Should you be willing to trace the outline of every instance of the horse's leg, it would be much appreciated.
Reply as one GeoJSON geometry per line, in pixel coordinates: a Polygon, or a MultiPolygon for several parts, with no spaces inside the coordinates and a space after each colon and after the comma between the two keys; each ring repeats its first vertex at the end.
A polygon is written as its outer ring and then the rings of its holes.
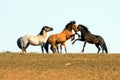
{"type": "Polygon", "coordinates": [[[65,53],[67,53],[67,49],[65,45],[65,53]]]}
{"type": "Polygon", "coordinates": [[[87,42],[85,40],[82,51],[80,52],[84,52],[84,49],[87,42]]]}
{"type": "Polygon", "coordinates": [[[44,48],[43,50],[44,46],[44,42],[42,45],[41,43],[41,48],[43,54],[44,52],[44,48]]]}
{"type": "Polygon", "coordinates": [[[99,55],[100,49],[99,44],[95,44],[95,45],[98,49],[97,55],[98,53],[99,55]]]}
{"type": "Polygon", "coordinates": [[[77,39],[73,41],[72,44],[72,45],[77,41],[81,41],[81,39],[77,39]]]}
{"type": "Polygon", "coordinates": [[[52,48],[53,53],[56,53],[56,48],[52,48]]]}
{"type": "Polygon", "coordinates": [[[26,54],[27,51],[26,50],[29,45],[29,42],[23,49],[23,50],[26,54]]]}
{"type": "Polygon", "coordinates": [[[26,47],[27,49],[26,45],[25,48],[23,45],[22,50],[23,51],[21,52],[26,53],[26,47]]]}
{"type": "Polygon", "coordinates": [[[101,42],[100,45],[102,49],[102,53],[104,53],[104,49],[105,51],[103,44],[101,42]]]}
{"type": "Polygon", "coordinates": [[[77,33],[74,33],[78,35],[78,39],[82,38],[80,37],[82,36],[77,33]]]}
{"type": "Polygon", "coordinates": [[[54,54],[55,52],[56,54],[56,46],[55,45],[51,45],[51,48],[50,48],[54,54]]]}
{"type": "Polygon", "coordinates": [[[22,53],[25,53],[25,49],[23,47],[22,49],[22,53]]]}
{"type": "Polygon", "coordinates": [[[67,53],[66,43],[63,43],[65,49],[65,53],[67,53]]]}
{"type": "Polygon", "coordinates": [[[58,53],[61,53],[59,51],[60,45],[61,44],[56,44],[56,48],[58,53]]]}
{"type": "Polygon", "coordinates": [[[25,47],[22,48],[22,53],[26,53],[27,52],[25,47]]]}
{"type": "Polygon", "coordinates": [[[50,48],[53,53],[52,49],[52,45],[50,48]]]}
{"type": "Polygon", "coordinates": [[[56,53],[56,48],[53,48],[53,53],[56,53]]]}
{"type": "Polygon", "coordinates": [[[59,48],[60,46],[60,53],[62,53],[62,44],[60,44],[59,48]]]}
{"type": "Polygon", "coordinates": [[[75,38],[75,34],[79,35],[78,36],[78,38],[79,40],[81,36],[77,33],[76,33],[71,36],[71,40],[72,42],[75,38]]]}
{"type": "Polygon", "coordinates": [[[24,50],[25,54],[27,52],[25,48],[24,50]]]}
{"type": "Polygon", "coordinates": [[[64,44],[60,43],[58,45],[58,52],[61,53],[62,53],[62,45],[64,44]]]}
{"type": "Polygon", "coordinates": [[[74,33],[71,37],[71,41],[73,41],[75,39],[75,35],[74,33]]]}

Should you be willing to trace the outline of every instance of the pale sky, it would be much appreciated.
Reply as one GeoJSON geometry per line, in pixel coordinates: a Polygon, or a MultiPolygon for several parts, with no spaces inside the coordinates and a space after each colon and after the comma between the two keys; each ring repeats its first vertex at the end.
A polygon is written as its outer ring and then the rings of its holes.
{"type": "MultiPolygon", "coordinates": [[[[48,33],[48,36],[52,34],[55,34],[61,32],[64,28],[66,24],[73,20],[75,20],[77,24],[82,24],[88,27],[91,32],[91,33],[102,36],[107,44],[108,50],[111,53],[120,53],[120,39],[119,34],[120,30],[120,0],[0,0],[0,28],[1,26],[0,33],[0,52],[4,51],[8,51],[19,52],[21,51],[18,47],[16,43],[17,39],[22,36],[26,34],[29,34],[34,35],[38,34],[43,26],[46,25],[50,26],[54,28],[54,31],[48,33]]],[[[67,43],[67,48],[68,52],[72,53],[77,52],[77,53],[81,52],[83,44],[83,42],[77,42],[73,45],[72,46],[70,40],[68,40],[67,43]]],[[[92,44],[87,43],[86,45],[85,52],[90,53],[95,53],[97,52],[97,48],[92,44]]],[[[41,47],[39,46],[29,46],[27,49],[28,52],[41,52],[41,47]]]]}

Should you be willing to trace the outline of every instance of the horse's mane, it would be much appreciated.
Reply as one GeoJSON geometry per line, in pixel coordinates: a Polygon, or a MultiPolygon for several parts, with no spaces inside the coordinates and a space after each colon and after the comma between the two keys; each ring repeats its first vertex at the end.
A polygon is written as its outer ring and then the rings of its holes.
{"type": "Polygon", "coordinates": [[[71,24],[75,24],[77,22],[73,21],[71,21],[65,26],[64,30],[68,28],[71,24]]]}
{"type": "Polygon", "coordinates": [[[77,25],[80,26],[84,28],[87,32],[91,33],[86,26],[85,26],[81,24],[77,25]]]}
{"type": "Polygon", "coordinates": [[[43,27],[38,35],[42,35],[43,33],[44,27],[43,27]]]}

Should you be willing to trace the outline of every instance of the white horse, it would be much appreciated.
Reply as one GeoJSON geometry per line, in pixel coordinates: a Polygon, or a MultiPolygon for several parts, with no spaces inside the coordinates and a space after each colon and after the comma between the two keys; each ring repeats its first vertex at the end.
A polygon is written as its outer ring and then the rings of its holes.
{"type": "Polygon", "coordinates": [[[39,34],[35,36],[31,35],[25,35],[22,37],[18,38],[17,43],[18,47],[23,51],[21,52],[26,52],[26,49],[30,44],[34,46],[38,46],[41,45],[42,53],[44,53],[44,49],[43,49],[46,42],[47,34],[47,32],[51,31],[54,29],[52,27],[44,26],[39,34]]]}

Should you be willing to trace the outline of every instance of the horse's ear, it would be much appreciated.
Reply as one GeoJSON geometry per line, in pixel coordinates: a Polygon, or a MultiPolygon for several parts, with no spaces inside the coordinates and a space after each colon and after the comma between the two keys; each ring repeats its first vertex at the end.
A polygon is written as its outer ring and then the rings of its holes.
{"type": "Polygon", "coordinates": [[[44,28],[48,28],[49,27],[45,25],[44,28]]]}
{"type": "Polygon", "coordinates": [[[45,28],[45,26],[42,27],[45,28]]]}
{"type": "Polygon", "coordinates": [[[70,23],[76,24],[76,21],[72,20],[74,21],[70,21],[70,23]]]}
{"type": "Polygon", "coordinates": [[[46,25],[43,27],[48,27],[46,25]]]}
{"type": "Polygon", "coordinates": [[[44,27],[44,25],[42,28],[43,31],[44,27]]]}

